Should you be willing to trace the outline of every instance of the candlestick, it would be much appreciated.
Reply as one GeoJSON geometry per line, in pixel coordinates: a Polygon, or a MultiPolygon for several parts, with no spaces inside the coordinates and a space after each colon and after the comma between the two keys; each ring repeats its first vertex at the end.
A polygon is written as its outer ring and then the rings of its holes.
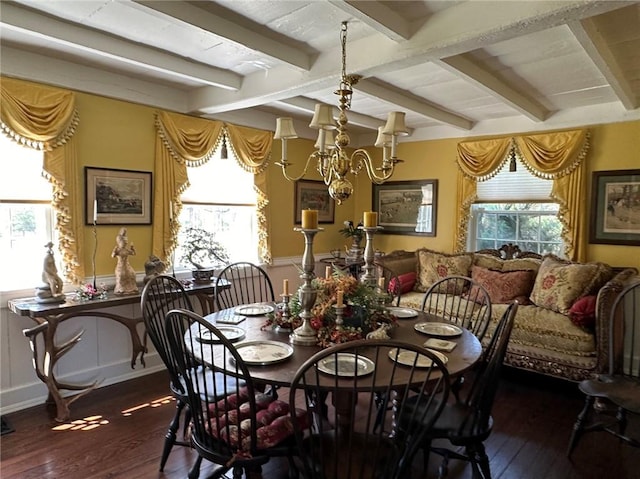
{"type": "Polygon", "coordinates": [[[377,227],[378,225],[378,213],[376,212],[364,212],[363,217],[363,226],[366,227],[377,227]]]}
{"type": "Polygon", "coordinates": [[[371,285],[374,285],[376,281],[375,268],[374,262],[375,258],[375,252],[373,242],[374,234],[383,227],[376,226],[372,227],[360,227],[365,232],[366,242],[364,256],[365,264],[363,268],[364,272],[360,279],[362,283],[367,283],[371,285]]]}
{"type": "Polygon", "coordinates": [[[378,278],[378,288],[382,291],[384,291],[385,280],[386,279],[382,276],[378,278]]]}
{"type": "Polygon", "coordinates": [[[318,210],[312,210],[308,209],[306,210],[302,210],[302,219],[301,217],[302,225],[302,229],[318,229],[318,210]]]}
{"type": "MultiPolygon", "coordinates": [[[[284,332],[291,332],[291,325],[290,310],[289,303],[291,295],[287,293],[281,294],[282,302],[280,306],[281,315],[281,319],[280,323],[275,326],[274,330],[279,333],[284,332]]],[[[283,281],[288,281],[287,279],[283,281]]]]}
{"type": "Polygon", "coordinates": [[[98,242],[97,237],[96,218],[95,209],[94,212],[93,230],[94,242],[94,248],[92,258],[93,280],[93,287],[94,291],[97,290],[96,277],[96,258],[98,242]]]}
{"type": "MultiPolygon", "coordinates": [[[[315,234],[323,230],[316,228],[302,228],[294,228],[295,231],[299,231],[304,235],[305,241],[305,247],[302,259],[302,265],[303,273],[299,276],[304,282],[298,291],[300,305],[302,310],[299,315],[303,322],[301,326],[295,329],[290,336],[290,343],[301,345],[317,345],[317,340],[316,331],[310,326],[310,321],[313,316],[311,310],[315,304],[317,296],[317,291],[312,285],[312,281],[315,277],[315,260],[313,254],[313,241],[315,234]]],[[[316,227],[317,225],[317,211],[313,210],[305,210],[308,211],[315,211],[316,215],[316,227]]],[[[306,225],[310,224],[308,220],[306,225]]]]}
{"type": "Polygon", "coordinates": [[[288,279],[284,279],[283,282],[283,295],[289,295],[289,284],[288,279]]]}

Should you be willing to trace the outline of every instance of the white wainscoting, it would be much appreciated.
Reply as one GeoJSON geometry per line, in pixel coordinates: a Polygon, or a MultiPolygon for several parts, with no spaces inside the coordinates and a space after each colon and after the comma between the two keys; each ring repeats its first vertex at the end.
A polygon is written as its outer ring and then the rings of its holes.
{"type": "MultiPolygon", "coordinates": [[[[61,381],[84,384],[99,379],[101,387],[155,372],[164,367],[153,347],[149,342],[149,352],[145,354],[146,368],[138,363],[134,370],[130,366],[132,348],[128,329],[113,320],[88,316],[72,318],[58,326],[57,336],[59,344],[79,330],[84,329],[82,340],[60,359],[56,367],[56,375],[61,381]]],[[[12,298],[30,296],[29,291],[11,295],[3,294],[0,299],[0,414],[4,415],[21,409],[44,404],[48,393],[46,386],[37,378],[32,365],[33,358],[29,343],[22,330],[34,327],[36,323],[29,318],[16,315],[8,310],[7,301],[12,298]]],[[[282,292],[283,279],[288,279],[291,291],[295,291],[301,282],[296,265],[300,265],[301,257],[278,258],[273,265],[264,266],[272,281],[277,300],[282,292]]],[[[140,317],[140,309],[138,303],[109,308],[109,311],[125,316],[140,317]]],[[[315,274],[324,275],[324,264],[318,264],[315,274]]],[[[107,284],[114,284],[113,280],[99,278],[107,284]]],[[[329,255],[316,255],[316,260],[329,255]]]]}

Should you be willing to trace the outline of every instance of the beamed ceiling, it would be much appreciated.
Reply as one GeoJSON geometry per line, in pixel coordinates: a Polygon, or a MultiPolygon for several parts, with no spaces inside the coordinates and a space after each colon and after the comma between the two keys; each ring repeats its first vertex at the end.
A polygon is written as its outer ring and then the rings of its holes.
{"type": "Polygon", "coordinates": [[[640,119],[640,3],[636,1],[345,1],[227,0],[205,1],[133,1],[101,0],[81,1],[29,0],[0,2],[1,67],[2,74],[204,117],[273,130],[277,116],[293,116],[300,136],[314,137],[308,126],[315,102],[335,103],[341,64],[339,31],[341,22],[348,21],[347,72],[363,75],[354,92],[349,126],[355,144],[370,144],[389,110],[405,111],[411,135],[401,141],[545,130],[640,119]]]}

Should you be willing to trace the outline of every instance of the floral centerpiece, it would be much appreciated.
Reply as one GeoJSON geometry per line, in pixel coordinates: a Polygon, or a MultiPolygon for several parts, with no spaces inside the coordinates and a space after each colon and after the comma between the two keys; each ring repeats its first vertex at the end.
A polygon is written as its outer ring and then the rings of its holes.
{"type": "Polygon", "coordinates": [[[352,242],[349,248],[345,247],[347,255],[347,262],[356,263],[362,260],[363,251],[362,242],[364,238],[364,232],[362,228],[362,221],[356,227],[352,221],[344,221],[344,227],[338,231],[347,238],[351,238],[352,242]]]}
{"type": "Polygon", "coordinates": [[[107,286],[103,283],[96,287],[89,283],[86,284],[81,286],[75,291],[74,299],[77,301],[83,301],[97,299],[107,299],[107,286]]]}
{"type": "MultiPolygon", "coordinates": [[[[311,311],[313,316],[310,321],[310,325],[317,333],[318,344],[324,347],[333,344],[365,338],[368,333],[375,330],[384,325],[393,326],[397,325],[397,318],[384,307],[384,301],[381,301],[379,293],[375,287],[361,283],[354,277],[340,270],[336,270],[329,278],[313,278],[312,285],[317,291],[316,301],[311,311]],[[334,307],[337,301],[337,294],[340,289],[343,293],[345,306],[342,318],[343,322],[341,326],[336,325],[336,311],[334,307]]],[[[289,303],[290,316],[285,321],[280,310],[270,313],[263,328],[278,326],[295,329],[301,325],[302,321],[300,317],[301,307],[298,294],[293,294],[289,303]]]]}

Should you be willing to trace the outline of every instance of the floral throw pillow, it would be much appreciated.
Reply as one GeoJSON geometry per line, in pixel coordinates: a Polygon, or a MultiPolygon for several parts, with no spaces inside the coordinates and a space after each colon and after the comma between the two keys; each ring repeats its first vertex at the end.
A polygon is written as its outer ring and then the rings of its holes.
{"type": "Polygon", "coordinates": [[[589,294],[595,294],[600,287],[611,278],[612,272],[610,267],[602,263],[572,263],[564,261],[550,255],[544,259],[538,272],[530,298],[535,305],[568,315],[570,309],[577,299],[589,294]]]}
{"type": "Polygon", "coordinates": [[[418,269],[417,280],[415,286],[415,290],[421,292],[426,292],[431,285],[443,278],[455,275],[468,276],[470,271],[472,260],[472,254],[468,253],[450,255],[433,251],[426,249],[421,249],[417,251],[418,259],[418,269]]]}
{"type": "Polygon", "coordinates": [[[533,287],[535,279],[535,272],[530,270],[512,271],[502,272],[476,266],[472,266],[471,273],[471,278],[478,284],[471,287],[469,294],[470,298],[481,297],[476,290],[480,287],[484,288],[488,294],[492,304],[505,304],[517,299],[520,303],[523,296],[527,299],[533,287]]]}

